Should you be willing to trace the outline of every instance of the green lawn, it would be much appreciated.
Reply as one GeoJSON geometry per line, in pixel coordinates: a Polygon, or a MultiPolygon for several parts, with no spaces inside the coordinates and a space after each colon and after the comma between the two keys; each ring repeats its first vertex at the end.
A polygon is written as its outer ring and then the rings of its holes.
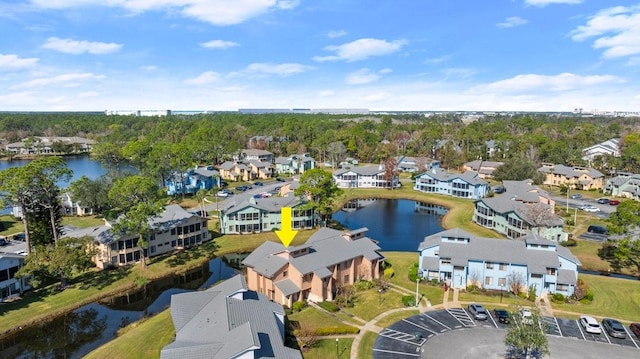
{"type": "Polygon", "coordinates": [[[366,331],[362,337],[358,349],[358,359],[371,359],[373,356],[373,348],[378,334],[374,332],[366,331]]]}
{"type": "Polygon", "coordinates": [[[339,319],[334,316],[313,307],[307,306],[303,310],[291,314],[287,316],[290,322],[297,322],[301,326],[306,327],[312,330],[316,330],[322,328],[337,327],[346,326],[339,319]]]}
{"type": "Polygon", "coordinates": [[[552,307],[556,310],[590,314],[596,317],[613,317],[621,320],[628,321],[640,322],[640,285],[637,281],[596,275],[580,274],[579,277],[585,281],[587,285],[594,293],[594,301],[590,304],[558,304],[552,303],[552,307]]]}
{"type": "Polygon", "coordinates": [[[402,300],[402,294],[391,290],[388,290],[381,294],[379,294],[376,288],[374,288],[357,293],[356,298],[354,302],[354,306],[350,308],[344,308],[343,311],[353,315],[358,318],[368,321],[374,318],[378,315],[392,309],[404,307],[402,300]]]}
{"type": "Polygon", "coordinates": [[[390,326],[390,325],[399,321],[419,314],[419,310],[415,309],[410,309],[408,310],[392,313],[384,317],[377,322],[376,323],[377,326],[383,328],[390,326]]]}
{"type": "Polygon", "coordinates": [[[337,343],[335,339],[321,339],[311,350],[302,353],[304,359],[320,359],[335,358],[348,359],[350,356],[351,347],[353,342],[353,338],[339,338],[337,343]]]}
{"type": "Polygon", "coordinates": [[[175,333],[169,310],[166,310],[144,321],[132,324],[124,329],[121,334],[107,345],[101,346],[84,357],[86,359],[100,359],[104,358],[117,359],[159,358],[161,349],[173,341],[175,333]]]}
{"type": "Polygon", "coordinates": [[[66,217],[62,217],[62,226],[73,226],[79,228],[86,228],[104,225],[104,219],[93,216],[70,216],[66,217]]]}
{"type": "MultiPolygon", "coordinates": [[[[409,269],[420,259],[416,247],[416,252],[384,252],[382,253],[390,264],[391,264],[394,271],[394,275],[390,280],[390,282],[403,288],[412,293],[415,293],[416,287],[415,282],[410,281],[408,277],[409,269]]],[[[419,294],[429,299],[432,305],[442,304],[443,300],[443,296],[444,292],[442,287],[434,286],[423,283],[419,283],[419,294]]]]}

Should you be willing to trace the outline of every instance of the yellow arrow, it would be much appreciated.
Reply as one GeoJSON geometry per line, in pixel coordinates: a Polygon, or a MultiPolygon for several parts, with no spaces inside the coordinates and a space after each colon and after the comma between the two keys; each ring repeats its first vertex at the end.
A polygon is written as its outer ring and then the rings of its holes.
{"type": "Polygon", "coordinates": [[[292,222],[292,209],[289,207],[281,207],[281,230],[277,230],[275,231],[280,240],[284,244],[285,248],[288,247],[297,234],[297,231],[292,230],[291,226],[292,222]]]}

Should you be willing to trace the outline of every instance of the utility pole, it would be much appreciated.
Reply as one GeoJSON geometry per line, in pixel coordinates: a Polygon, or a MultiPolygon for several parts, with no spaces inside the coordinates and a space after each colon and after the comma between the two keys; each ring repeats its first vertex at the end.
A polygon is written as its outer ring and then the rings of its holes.
{"type": "Polygon", "coordinates": [[[416,292],[415,301],[415,305],[416,307],[420,306],[418,304],[418,298],[419,282],[420,278],[416,278],[416,292]]]}

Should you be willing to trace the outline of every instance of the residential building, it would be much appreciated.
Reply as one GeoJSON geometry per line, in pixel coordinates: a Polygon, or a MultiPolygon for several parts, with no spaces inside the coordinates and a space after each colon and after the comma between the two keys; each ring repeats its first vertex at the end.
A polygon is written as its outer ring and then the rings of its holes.
{"type": "Polygon", "coordinates": [[[315,227],[317,220],[317,216],[313,210],[309,209],[299,209],[306,203],[300,199],[291,194],[284,197],[276,197],[256,198],[252,197],[247,200],[225,209],[220,210],[220,219],[221,233],[226,234],[237,234],[263,232],[271,232],[272,230],[282,228],[281,210],[284,206],[292,208],[292,229],[310,229],[315,227]]]}
{"type": "Polygon", "coordinates": [[[286,157],[277,157],[275,160],[275,172],[278,174],[286,174],[290,175],[301,174],[311,169],[315,168],[315,161],[309,154],[305,153],[306,154],[299,154],[293,155],[286,157]]]}
{"type": "Polygon", "coordinates": [[[90,152],[95,141],[89,139],[73,136],[75,137],[34,137],[26,138],[19,142],[12,143],[5,145],[5,150],[14,154],[26,155],[27,154],[49,154],[58,152],[55,149],[56,143],[71,146],[71,150],[70,153],[86,153],[90,152]]]}
{"type": "Polygon", "coordinates": [[[0,303],[20,295],[25,291],[31,288],[28,283],[28,279],[23,277],[16,277],[15,274],[24,264],[25,257],[23,255],[10,253],[4,253],[0,252],[0,303]]]}
{"type": "Polygon", "coordinates": [[[592,163],[595,158],[599,156],[607,156],[620,157],[620,138],[614,138],[592,146],[586,148],[581,151],[583,155],[582,159],[591,163],[592,163]]]}
{"type": "Polygon", "coordinates": [[[420,254],[419,271],[423,278],[445,281],[455,288],[466,288],[470,285],[492,290],[514,291],[517,287],[518,291],[525,291],[533,287],[537,296],[544,292],[553,293],[560,293],[568,296],[573,294],[576,284],[580,262],[568,249],[555,242],[545,240],[534,234],[530,234],[520,240],[495,239],[476,237],[463,230],[457,228],[440,232],[426,237],[418,248],[420,254]]]}
{"type": "Polygon", "coordinates": [[[619,172],[617,176],[607,180],[605,187],[603,189],[603,193],[616,197],[624,197],[636,200],[640,200],[640,174],[625,173],[619,172]]]}
{"type": "MultiPolygon", "coordinates": [[[[60,199],[61,204],[64,211],[64,215],[71,216],[85,216],[94,214],[94,209],[89,206],[84,206],[79,202],[72,199],[70,192],[65,192],[61,194],[60,199]]],[[[21,212],[18,206],[16,213],[21,212]]]]}
{"type": "Polygon", "coordinates": [[[469,171],[462,173],[450,173],[440,168],[434,168],[430,171],[425,172],[417,177],[414,187],[414,190],[423,192],[441,194],[460,198],[475,199],[479,199],[485,196],[488,192],[490,188],[489,184],[480,178],[478,173],[469,171]]]}
{"type": "Polygon", "coordinates": [[[207,358],[212,359],[245,358],[259,359],[266,358],[302,359],[301,351],[285,346],[285,313],[282,306],[269,300],[264,294],[249,290],[242,275],[237,275],[204,291],[200,291],[177,294],[172,296],[170,309],[175,331],[175,340],[163,348],[160,354],[161,359],[207,358]]]}
{"type": "Polygon", "coordinates": [[[537,202],[529,203],[518,200],[514,197],[511,197],[507,193],[490,198],[484,198],[476,201],[472,220],[477,224],[484,227],[489,228],[512,239],[524,237],[530,234],[534,234],[541,238],[552,241],[560,242],[568,240],[568,235],[563,229],[564,222],[563,218],[555,214],[552,206],[546,203],[537,202]]]}
{"type": "Polygon", "coordinates": [[[475,160],[474,161],[468,162],[464,164],[463,169],[465,171],[469,171],[478,173],[478,176],[482,179],[493,178],[493,173],[496,169],[504,164],[504,162],[476,160],[475,160]]]}
{"type": "Polygon", "coordinates": [[[173,204],[165,207],[164,211],[157,216],[149,219],[149,225],[150,231],[147,237],[148,247],[142,250],[138,245],[139,236],[135,235],[119,235],[113,232],[111,223],[105,221],[104,225],[93,227],[73,230],[65,233],[63,237],[79,238],[88,236],[93,238],[97,251],[92,259],[99,268],[124,266],[137,263],[141,260],[141,254],[148,258],[198,245],[212,239],[207,227],[207,219],[196,214],[186,211],[178,205],[173,204]]]}
{"type": "Polygon", "coordinates": [[[594,189],[599,190],[604,187],[604,175],[600,172],[592,168],[580,167],[570,167],[559,164],[542,164],[544,165],[537,170],[545,175],[544,184],[555,186],[568,186],[573,189],[586,190],[594,189]]]}
{"type": "Polygon", "coordinates": [[[272,163],[273,161],[273,154],[269,151],[258,149],[243,149],[240,156],[239,160],[244,161],[259,161],[263,162],[272,163]]]}
{"type": "Polygon", "coordinates": [[[425,157],[420,157],[398,156],[396,159],[399,172],[414,173],[419,173],[430,170],[433,168],[439,168],[441,162],[425,157]]]}
{"type": "Polygon", "coordinates": [[[225,162],[219,166],[220,177],[225,180],[236,181],[251,181],[257,179],[267,179],[273,176],[273,168],[272,163],[255,160],[249,160],[244,162],[230,161],[225,162]]]}
{"type": "Polygon", "coordinates": [[[319,302],[334,299],[339,287],[353,284],[357,279],[368,280],[381,278],[381,264],[384,258],[380,253],[380,247],[371,239],[366,236],[366,228],[345,232],[323,227],[311,236],[304,245],[284,247],[281,243],[267,241],[251,253],[243,262],[247,269],[247,283],[249,288],[265,295],[271,300],[290,307],[295,301],[306,301],[319,302]]]}
{"type": "Polygon", "coordinates": [[[385,167],[382,165],[372,166],[353,167],[346,169],[340,169],[335,171],[332,176],[338,188],[385,188],[400,187],[399,176],[396,174],[392,180],[385,179],[385,167]]]}
{"type": "Polygon", "coordinates": [[[518,181],[503,181],[502,184],[504,191],[500,196],[506,196],[514,200],[526,203],[543,203],[552,207],[552,211],[555,211],[556,202],[552,195],[547,191],[534,184],[533,180],[529,179],[528,180],[518,181]]]}
{"type": "Polygon", "coordinates": [[[181,174],[176,173],[165,181],[166,190],[168,195],[192,195],[201,190],[207,191],[220,186],[220,173],[211,166],[194,166],[196,167],[181,174]]]}

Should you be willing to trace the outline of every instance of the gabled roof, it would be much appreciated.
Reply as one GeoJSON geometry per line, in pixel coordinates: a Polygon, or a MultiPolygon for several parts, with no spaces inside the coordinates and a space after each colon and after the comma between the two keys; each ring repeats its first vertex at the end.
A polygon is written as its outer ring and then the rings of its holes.
{"type": "Polygon", "coordinates": [[[171,299],[171,313],[176,332],[174,342],[166,346],[161,352],[161,359],[209,358],[214,359],[235,357],[253,352],[251,358],[269,358],[302,359],[301,353],[297,350],[284,346],[284,334],[280,320],[284,315],[283,307],[270,301],[263,294],[248,290],[243,275],[238,275],[205,291],[185,293],[173,295],[171,299]]]}
{"type": "Polygon", "coordinates": [[[249,156],[255,156],[272,155],[272,153],[268,151],[259,149],[244,149],[243,151],[242,149],[242,154],[249,156]]]}
{"type": "Polygon", "coordinates": [[[383,259],[384,257],[378,252],[380,248],[374,241],[367,237],[361,237],[357,239],[348,239],[343,236],[344,232],[328,228],[321,228],[309,238],[305,244],[300,246],[290,246],[286,249],[281,243],[265,242],[247,257],[242,263],[251,268],[255,271],[267,277],[271,277],[287,263],[295,268],[303,275],[316,272],[325,275],[327,268],[339,263],[362,256],[369,260],[383,259]],[[285,258],[286,252],[291,253],[301,249],[307,249],[307,253],[299,255],[295,257],[285,258]],[[277,256],[284,253],[285,255],[277,256]]]}
{"type": "MultiPolygon", "coordinates": [[[[559,268],[560,264],[559,256],[564,253],[565,248],[554,242],[542,239],[535,235],[531,234],[517,240],[511,240],[476,237],[463,231],[455,232],[448,230],[425,237],[424,241],[419,246],[419,251],[439,245],[439,258],[450,258],[463,266],[469,261],[484,261],[498,263],[505,263],[517,265],[526,265],[531,273],[546,273],[546,268],[559,268]],[[527,243],[543,244],[555,248],[555,251],[530,248],[527,247],[527,243]],[[461,238],[468,238],[466,242],[449,242],[442,239],[450,237],[461,238]]],[[[581,264],[576,258],[564,258],[579,265],[581,264]]]]}
{"type": "Polygon", "coordinates": [[[421,177],[425,176],[433,178],[440,182],[451,182],[457,179],[466,182],[471,185],[475,186],[480,185],[488,185],[488,183],[481,179],[476,172],[471,171],[467,171],[461,174],[457,173],[452,173],[448,172],[441,168],[434,168],[429,171],[423,173],[419,176],[421,177]]]}
{"type": "Polygon", "coordinates": [[[550,205],[543,203],[524,203],[515,200],[510,197],[503,195],[490,198],[484,198],[475,202],[482,202],[487,207],[491,209],[495,212],[504,215],[513,212],[524,221],[535,227],[550,227],[562,225],[564,222],[562,218],[554,213],[550,205]]]}
{"type": "Polygon", "coordinates": [[[368,166],[354,167],[347,169],[340,169],[334,172],[334,176],[341,175],[345,173],[352,172],[362,176],[372,176],[381,173],[385,172],[384,166],[380,165],[381,166],[375,165],[368,166]]]}
{"type": "Polygon", "coordinates": [[[568,178],[577,178],[584,174],[585,174],[592,178],[600,178],[605,176],[596,169],[583,167],[570,167],[560,164],[556,164],[554,165],[544,165],[538,169],[538,172],[559,174],[568,178]]]}
{"type": "Polygon", "coordinates": [[[243,201],[238,204],[228,208],[223,214],[227,215],[238,212],[247,208],[253,208],[272,213],[279,212],[284,207],[296,207],[304,202],[298,197],[290,195],[285,197],[274,196],[260,199],[250,198],[247,200],[243,201]]]}

